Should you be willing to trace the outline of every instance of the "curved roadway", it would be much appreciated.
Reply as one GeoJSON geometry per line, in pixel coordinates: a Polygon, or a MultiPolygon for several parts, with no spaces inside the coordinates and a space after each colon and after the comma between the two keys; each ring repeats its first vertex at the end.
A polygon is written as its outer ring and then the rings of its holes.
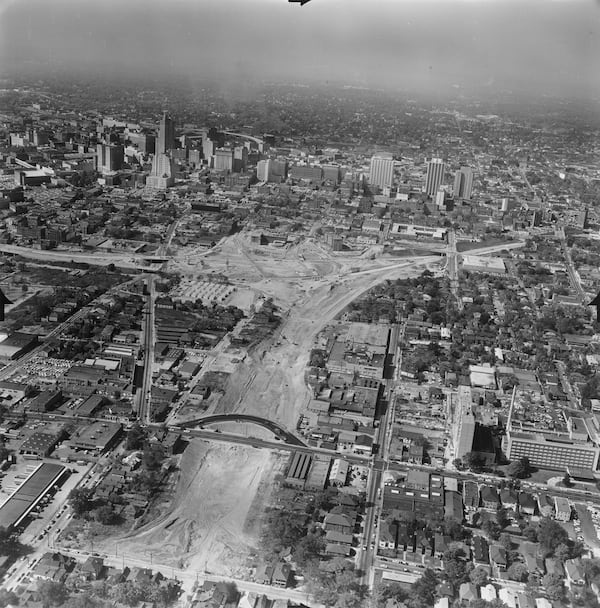
{"type": "Polygon", "coordinates": [[[227,422],[247,422],[259,425],[271,431],[278,437],[282,438],[288,444],[306,447],[306,444],[294,435],[276,423],[266,419],[252,415],[238,414],[224,414],[220,415],[214,415],[172,425],[184,428],[193,428],[202,427],[212,423],[227,422]]]}

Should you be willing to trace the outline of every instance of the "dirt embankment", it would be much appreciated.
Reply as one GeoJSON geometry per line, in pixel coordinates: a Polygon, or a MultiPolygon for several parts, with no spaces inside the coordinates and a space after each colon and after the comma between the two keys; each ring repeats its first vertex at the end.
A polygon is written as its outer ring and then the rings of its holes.
{"type": "MultiPolygon", "coordinates": [[[[273,479],[273,470],[281,457],[269,451],[238,445],[229,445],[193,439],[185,453],[181,463],[181,473],[170,512],[143,527],[127,538],[117,539],[119,554],[151,556],[154,562],[201,572],[205,571],[232,576],[244,576],[247,572],[246,557],[255,551],[258,542],[257,529],[247,521],[252,506],[253,517],[261,512],[264,500],[268,500],[273,479]]],[[[106,549],[109,553],[115,545],[115,539],[106,542],[106,549]]]]}

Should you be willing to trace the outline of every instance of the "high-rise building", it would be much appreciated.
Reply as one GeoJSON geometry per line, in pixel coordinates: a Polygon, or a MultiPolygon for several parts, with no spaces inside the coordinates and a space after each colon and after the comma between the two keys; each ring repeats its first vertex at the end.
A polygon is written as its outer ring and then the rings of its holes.
{"type": "Polygon", "coordinates": [[[234,149],[233,172],[239,173],[245,171],[248,163],[248,148],[245,146],[236,146],[234,149]]]}
{"type": "Polygon", "coordinates": [[[371,160],[369,179],[369,183],[374,186],[381,188],[392,185],[394,172],[394,162],[392,154],[381,153],[373,156],[371,160]]]}
{"type": "Polygon", "coordinates": [[[328,181],[331,181],[335,185],[340,184],[341,171],[339,165],[323,165],[323,178],[328,181]]]}
{"type": "Polygon", "coordinates": [[[428,196],[434,196],[444,181],[445,171],[445,164],[443,160],[438,158],[432,158],[432,160],[427,163],[427,169],[425,191],[428,196]]]}
{"type": "Polygon", "coordinates": [[[286,179],[287,175],[287,162],[282,160],[269,159],[260,161],[257,165],[257,178],[259,181],[266,182],[280,183],[286,179]]]}
{"type": "Polygon", "coordinates": [[[473,176],[473,170],[469,167],[461,167],[455,176],[454,187],[454,197],[467,200],[470,200],[472,194],[473,176]]]}
{"type": "Polygon", "coordinates": [[[475,428],[475,419],[472,407],[472,397],[471,388],[467,386],[459,386],[458,390],[456,408],[454,419],[455,423],[454,442],[455,458],[461,458],[466,454],[472,450],[475,428]]]}
{"type": "Polygon", "coordinates": [[[121,145],[112,145],[99,143],[101,144],[97,144],[97,171],[103,174],[117,171],[122,168],[124,160],[124,147],[121,145]]]}
{"type": "Polygon", "coordinates": [[[165,189],[174,185],[174,173],[173,160],[166,152],[173,147],[174,137],[174,127],[172,121],[165,111],[160,124],[158,136],[156,142],[156,150],[153,160],[151,173],[146,180],[146,185],[151,188],[158,189],[165,189]]]}
{"type": "Polygon", "coordinates": [[[156,142],[156,146],[155,153],[157,154],[165,153],[174,148],[175,136],[175,129],[173,121],[166,111],[165,111],[160,123],[158,136],[156,142]]]}
{"type": "Polygon", "coordinates": [[[213,165],[214,170],[218,171],[222,171],[231,172],[233,169],[234,151],[230,148],[223,148],[215,150],[214,154],[213,165]]]}
{"type": "Polygon", "coordinates": [[[257,163],[257,178],[259,182],[268,182],[268,160],[262,160],[257,163]]]}

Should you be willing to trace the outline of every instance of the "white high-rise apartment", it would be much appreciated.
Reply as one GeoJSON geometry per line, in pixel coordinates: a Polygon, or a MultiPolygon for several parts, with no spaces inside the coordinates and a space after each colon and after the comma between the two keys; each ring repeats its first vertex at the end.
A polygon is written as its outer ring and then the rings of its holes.
{"type": "Polygon", "coordinates": [[[373,156],[371,160],[369,179],[369,184],[381,187],[379,188],[389,187],[393,184],[394,166],[393,155],[385,153],[381,153],[373,156]]]}

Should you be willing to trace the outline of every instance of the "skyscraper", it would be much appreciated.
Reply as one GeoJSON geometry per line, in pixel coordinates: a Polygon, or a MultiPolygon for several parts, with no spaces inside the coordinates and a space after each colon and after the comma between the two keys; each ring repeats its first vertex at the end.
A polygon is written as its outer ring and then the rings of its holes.
{"type": "Polygon", "coordinates": [[[121,145],[111,145],[99,143],[97,146],[97,171],[103,174],[117,171],[122,168],[124,160],[124,147],[121,145]]]}
{"type": "Polygon", "coordinates": [[[461,167],[455,176],[454,187],[454,197],[462,199],[470,200],[472,194],[473,176],[473,170],[469,167],[461,167]]]}
{"type": "Polygon", "coordinates": [[[156,143],[156,150],[153,160],[151,174],[147,177],[146,185],[151,188],[160,189],[166,189],[174,184],[174,171],[173,162],[167,151],[173,147],[174,141],[174,129],[173,122],[165,111],[159,127],[159,131],[156,143]]]}
{"type": "Polygon", "coordinates": [[[214,155],[213,168],[217,171],[222,171],[231,172],[233,169],[234,153],[233,149],[229,148],[223,148],[215,150],[214,155]]]}
{"type": "Polygon", "coordinates": [[[428,196],[434,196],[444,181],[445,171],[445,164],[443,160],[438,158],[432,158],[432,160],[427,163],[427,169],[425,191],[428,196]]]}
{"type": "Polygon", "coordinates": [[[165,110],[159,126],[159,131],[157,139],[155,152],[157,155],[161,153],[166,153],[174,147],[175,135],[175,129],[173,121],[165,110]]]}
{"type": "Polygon", "coordinates": [[[381,153],[373,156],[371,160],[369,179],[369,183],[380,188],[391,186],[393,182],[394,166],[393,155],[385,153],[381,153]]]}

